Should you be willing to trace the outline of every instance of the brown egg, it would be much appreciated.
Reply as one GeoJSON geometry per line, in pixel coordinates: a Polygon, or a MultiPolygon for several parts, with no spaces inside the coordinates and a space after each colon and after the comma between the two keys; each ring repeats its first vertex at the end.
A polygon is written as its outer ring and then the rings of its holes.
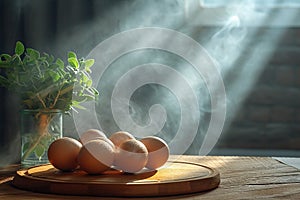
{"type": "Polygon", "coordinates": [[[80,151],[78,155],[78,161],[80,168],[89,174],[99,174],[107,170],[112,166],[114,159],[114,148],[107,142],[103,140],[99,139],[95,140],[92,140],[84,145],[83,146],[80,151]]]}
{"type": "Polygon", "coordinates": [[[124,142],[127,140],[131,139],[135,139],[135,137],[131,134],[127,132],[123,131],[120,131],[113,133],[109,138],[114,144],[117,148],[118,147],[124,142]]]}
{"type": "Polygon", "coordinates": [[[92,140],[102,140],[106,142],[110,145],[115,149],[115,146],[111,140],[107,138],[99,137],[92,140]]]}
{"type": "Polygon", "coordinates": [[[167,161],[169,157],[169,148],[166,142],[160,138],[155,136],[150,136],[143,138],[140,140],[146,147],[148,151],[148,160],[146,166],[149,169],[156,169],[164,165],[167,161]]]}
{"type": "Polygon", "coordinates": [[[80,142],[75,139],[67,137],[63,137],[52,142],[49,147],[47,152],[49,161],[54,167],[63,171],[71,171],[77,168],[78,164],[77,159],[78,154],[82,146],[80,142]]]}
{"type": "Polygon", "coordinates": [[[143,143],[135,139],[129,139],[131,140],[127,140],[120,145],[120,146],[116,148],[115,158],[114,163],[116,168],[125,172],[134,173],[139,171],[144,168],[147,162],[148,157],[148,153],[147,149],[143,143]]]}
{"type": "Polygon", "coordinates": [[[86,131],[80,135],[80,141],[83,145],[84,144],[90,141],[91,140],[98,138],[107,138],[105,134],[101,131],[97,129],[90,129],[86,131]]]}

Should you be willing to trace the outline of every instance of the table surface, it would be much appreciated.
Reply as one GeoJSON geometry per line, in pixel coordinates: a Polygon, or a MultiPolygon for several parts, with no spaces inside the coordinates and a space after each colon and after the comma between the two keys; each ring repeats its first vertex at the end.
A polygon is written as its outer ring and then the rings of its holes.
{"type": "MultiPolygon", "coordinates": [[[[222,199],[300,199],[300,170],[282,163],[269,157],[246,157],[224,156],[207,156],[203,157],[197,156],[181,156],[179,160],[193,162],[208,166],[216,169],[220,172],[221,178],[221,182],[218,188],[210,191],[195,194],[172,196],[167,197],[149,198],[150,199],[199,199],[203,200],[222,199]]],[[[17,166],[9,166],[5,168],[0,168],[0,199],[10,200],[11,199],[33,199],[37,200],[54,199],[65,199],[69,200],[84,199],[99,199],[99,197],[79,196],[67,196],[48,194],[35,193],[14,188],[11,184],[14,173],[17,169],[17,166]]],[[[119,198],[101,197],[101,199],[117,199],[119,198]]],[[[132,200],[139,198],[128,198],[132,200]]]]}

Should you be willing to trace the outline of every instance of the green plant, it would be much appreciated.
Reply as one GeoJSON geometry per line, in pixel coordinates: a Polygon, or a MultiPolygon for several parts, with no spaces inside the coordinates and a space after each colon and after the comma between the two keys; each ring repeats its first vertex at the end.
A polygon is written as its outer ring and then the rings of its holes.
{"type": "Polygon", "coordinates": [[[99,92],[92,86],[92,80],[90,77],[91,70],[90,69],[94,63],[93,59],[84,60],[84,58],[78,59],[74,52],[68,52],[68,62],[67,66],[61,59],[55,59],[54,56],[44,53],[42,54],[38,51],[31,48],[24,48],[24,45],[19,41],[17,41],[15,49],[15,54],[13,55],[4,54],[0,55],[0,70],[3,71],[3,75],[0,75],[0,86],[4,87],[19,94],[22,101],[22,107],[25,109],[59,109],[67,112],[71,109],[78,108],[83,108],[80,104],[86,101],[95,100],[99,92]]]}
{"type": "Polygon", "coordinates": [[[71,51],[68,53],[67,64],[60,58],[55,59],[53,56],[46,53],[42,53],[32,48],[25,48],[22,42],[16,42],[15,51],[13,55],[5,54],[0,54],[0,86],[4,87],[20,96],[21,102],[21,108],[39,111],[34,116],[35,120],[37,136],[28,139],[28,142],[22,148],[23,160],[33,153],[41,157],[44,153],[47,147],[41,141],[49,141],[49,130],[51,130],[50,124],[53,116],[44,113],[53,110],[60,110],[68,114],[71,109],[79,108],[84,109],[80,104],[84,102],[97,100],[98,92],[92,85],[92,80],[90,76],[91,68],[94,63],[93,59],[87,59],[82,58],[78,59],[75,53],[71,51]]]}

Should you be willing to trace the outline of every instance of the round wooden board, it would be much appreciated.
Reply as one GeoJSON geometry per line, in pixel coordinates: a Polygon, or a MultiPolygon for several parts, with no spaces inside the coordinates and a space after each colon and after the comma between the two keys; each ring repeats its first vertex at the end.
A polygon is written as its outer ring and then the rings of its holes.
{"type": "Polygon", "coordinates": [[[73,172],[62,172],[54,168],[51,164],[43,165],[17,171],[12,183],[15,186],[19,188],[36,192],[69,195],[107,196],[124,197],[160,196],[184,194],[206,191],[218,187],[220,180],[220,176],[217,170],[195,163],[175,161],[166,164],[166,167],[153,171],[144,170],[138,173],[134,174],[123,173],[116,170],[111,170],[99,175],[89,175],[79,169],[73,172]]]}

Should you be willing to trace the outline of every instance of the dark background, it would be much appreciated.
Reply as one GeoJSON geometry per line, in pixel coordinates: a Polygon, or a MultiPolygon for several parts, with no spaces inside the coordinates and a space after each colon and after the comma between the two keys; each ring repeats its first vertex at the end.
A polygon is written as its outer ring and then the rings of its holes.
{"type": "MultiPolygon", "coordinates": [[[[80,57],[84,57],[100,42],[116,33],[133,28],[152,26],[170,28],[183,32],[203,44],[222,28],[217,26],[195,26],[184,21],[184,4],[180,1],[150,1],[116,0],[112,1],[106,0],[46,0],[42,1],[36,0],[0,0],[0,53],[13,53],[15,42],[20,39],[26,46],[34,48],[42,52],[48,52],[57,57],[66,58],[66,52],[73,49],[80,57]]],[[[300,29],[296,27],[259,27],[258,33],[249,46],[249,50],[258,43],[269,42],[273,43],[274,35],[282,34],[280,38],[276,38],[276,46],[273,50],[266,47],[266,51],[271,52],[271,57],[265,62],[264,67],[256,78],[255,83],[246,97],[240,101],[235,99],[230,106],[235,106],[235,102],[239,102],[237,112],[233,115],[228,114],[230,119],[218,143],[211,154],[236,155],[270,155],[299,156],[300,140],[300,29]],[[262,37],[266,31],[270,37],[262,37]]],[[[18,161],[20,140],[19,131],[19,114],[18,97],[14,94],[9,93],[6,89],[0,87],[0,164],[18,161]]],[[[72,120],[66,117],[65,135],[76,135],[75,131],[72,125],[72,120]]],[[[235,78],[240,74],[236,71],[231,71],[230,75],[225,78],[226,89],[235,78]]],[[[248,55],[246,50],[235,65],[241,65],[248,55]]]]}

